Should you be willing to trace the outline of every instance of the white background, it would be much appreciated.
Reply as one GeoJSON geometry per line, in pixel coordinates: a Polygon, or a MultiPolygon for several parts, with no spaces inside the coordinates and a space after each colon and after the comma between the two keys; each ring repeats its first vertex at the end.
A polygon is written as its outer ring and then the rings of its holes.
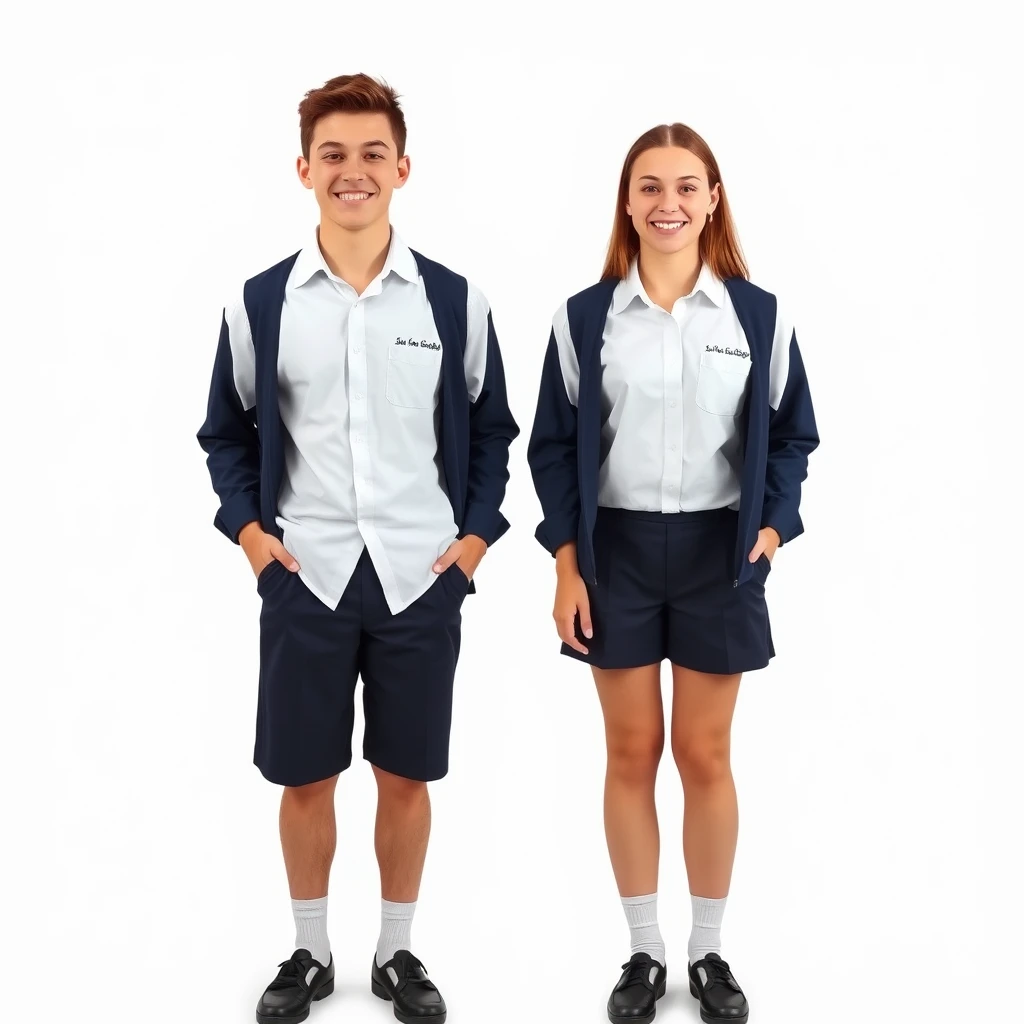
{"type": "MultiPolygon", "coordinates": [[[[295,176],[298,100],[329,77],[358,70],[385,77],[404,96],[413,176],[393,204],[393,221],[408,243],[470,277],[488,296],[503,349],[511,404],[521,426],[505,510],[514,527],[486,558],[466,606],[449,778],[433,787],[434,829],[413,940],[449,1003],[451,1022],[598,1021],[629,944],[602,838],[602,721],[587,669],[556,654],[552,561],[531,536],[540,514],[524,458],[550,316],[564,298],[597,279],[603,259],[621,161],[632,140],[653,124],[682,119],[716,151],[755,282],[776,292],[794,314],[821,428],[802,507],[807,534],[779,553],[768,589],[778,658],[742,685],[733,738],[742,829],[723,947],[759,1021],[959,1020],[983,998],[986,1017],[1013,1020],[1011,978],[1019,971],[1020,645],[1021,533],[1011,496],[1021,467],[1013,389],[1019,387],[1021,328],[1001,310],[1019,287],[1019,198],[1008,30],[985,4],[731,5],[622,5],[323,4],[162,6],[94,4],[13,16],[4,45],[4,157],[3,702],[5,1012],[24,1020],[250,1022],[258,995],[292,947],[293,929],[277,834],[278,793],[252,765],[259,601],[245,558],[211,526],[216,505],[198,443],[222,305],[248,278],[309,241],[318,210],[295,176]]],[[[338,784],[339,841],[328,914],[339,988],[311,1020],[389,1021],[367,986],[378,921],[371,772],[359,758],[338,784]]],[[[658,1020],[697,1021],[684,981],[689,909],[679,841],[681,788],[668,755],[658,782],[663,836],[661,911],[671,981],[658,1020]]]]}

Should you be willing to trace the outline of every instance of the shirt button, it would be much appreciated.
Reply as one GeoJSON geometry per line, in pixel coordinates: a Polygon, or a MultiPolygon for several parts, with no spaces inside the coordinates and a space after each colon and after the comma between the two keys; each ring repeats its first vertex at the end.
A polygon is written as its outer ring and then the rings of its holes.
{"type": "Polygon", "coordinates": [[[670,407],[674,408],[677,404],[675,399],[671,399],[669,403],[670,407]]]}
{"type": "Polygon", "coordinates": [[[354,399],[357,400],[362,400],[363,397],[362,393],[358,392],[354,394],[354,399]]]}
{"type": "Polygon", "coordinates": [[[674,452],[676,449],[676,444],[673,443],[669,445],[669,449],[674,452]]]}

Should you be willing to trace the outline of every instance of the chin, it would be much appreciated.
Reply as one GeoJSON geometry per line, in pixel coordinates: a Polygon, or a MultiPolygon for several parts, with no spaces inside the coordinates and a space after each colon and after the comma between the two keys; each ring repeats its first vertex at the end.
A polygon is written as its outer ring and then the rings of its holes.
{"type": "Polygon", "coordinates": [[[368,216],[362,211],[353,211],[348,215],[339,215],[337,210],[332,210],[329,219],[339,227],[349,230],[359,230],[367,227],[374,223],[376,218],[368,216]]]}
{"type": "Polygon", "coordinates": [[[652,248],[661,253],[667,255],[673,255],[684,250],[689,244],[689,240],[684,237],[668,238],[661,236],[655,236],[648,239],[648,243],[652,248]]]}

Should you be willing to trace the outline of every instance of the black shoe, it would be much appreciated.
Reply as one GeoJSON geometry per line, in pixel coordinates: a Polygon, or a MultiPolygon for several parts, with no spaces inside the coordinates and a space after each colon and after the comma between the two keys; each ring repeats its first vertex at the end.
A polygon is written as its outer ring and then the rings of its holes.
{"type": "Polygon", "coordinates": [[[733,976],[728,964],[716,953],[709,953],[702,959],[689,965],[690,993],[700,1001],[700,1015],[705,1024],[719,1024],[724,1021],[733,1024],[746,1024],[749,1011],[748,1003],[741,988],[733,976]],[[702,982],[699,972],[702,968],[707,980],[702,982]]]}
{"type": "Polygon", "coordinates": [[[622,965],[623,973],[610,995],[607,1007],[609,1020],[615,1024],[649,1024],[654,1020],[656,1011],[656,1000],[662,997],[666,990],[666,968],[646,953],[639,952],[632,955],[628,963],[622,965]]]}
{"type": "Polygon", "coordinates": [[[442,1024],[446,1019],[446,1005],[439,991],[429,979],[425,968],[421,961],[407,950],[398,950],[392,959],[379,968],[374,955],[371,976],[371,989],[374,995],[393,1003],[395,1017],[404,1024],[414,1024],[425,1021],[435,1024],[442,1024]],[[394,981],[390,972],[394,972],[394,981]]]}
{"type": "Polygon", "coordinates": [[[281,962],[279,973],[265,991],[257,1006],[256,1017],[259,1024],[298,1024],[308,1017],[311,1003],[329,996],[334,990],[335,967],[332,954],[329,964],[325,967],[312,957],[308,949],[296,949],[289,960],[281,962]]]}

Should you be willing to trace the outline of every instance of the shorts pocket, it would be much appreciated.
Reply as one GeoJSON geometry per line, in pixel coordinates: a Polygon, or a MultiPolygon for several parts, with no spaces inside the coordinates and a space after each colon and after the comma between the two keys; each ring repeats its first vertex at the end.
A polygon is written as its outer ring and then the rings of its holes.
{"type": "Polygon", "coordinates": [[[772,569],[772,563],[766,553],[762,553],[756,563],[760,567],[763,579],[766,579],[772,569]]]}
{"type": "Polygon", "coordinates": [[[399,407],[424,409],[433,408],[440,375],[441,355],[440,350],[392,346],[389,351],[386,385],[386,397],[389,403],[399,407]]]}
{"type": "Polygon", "coordinates": [[[466,575],[454,562],[449,568],[438,575],[442,578],[437,580],[434,586],[440,586],[442,598],[446,603],[448,607],[460,608],[468,593],[470,583],[466,575]]]}
{"type": "Polygon", "coordinates": [[[736,416],[740,414],[745,399],[750,368],[750,359],[713,352],[705,352],[701,358],[696,391],[696,404],[703,411],[716,416],[736,416]]]}
{"type": "Polygon", "coordinates": [[[260,572],[257,577],[256,584],[258,592],[262,592],[268,580],[271,579],[274,573],[278,569],[284,569],[283,565],[277,558],[273,558],[260,572]]]}
{"type": "Polygon", "coordinates": [[[467,592],[470,585],[470,580],[466,574],[457,563],[452,563],[446,573],[454,573],[453,580],[461,590],[467,592]]]}

